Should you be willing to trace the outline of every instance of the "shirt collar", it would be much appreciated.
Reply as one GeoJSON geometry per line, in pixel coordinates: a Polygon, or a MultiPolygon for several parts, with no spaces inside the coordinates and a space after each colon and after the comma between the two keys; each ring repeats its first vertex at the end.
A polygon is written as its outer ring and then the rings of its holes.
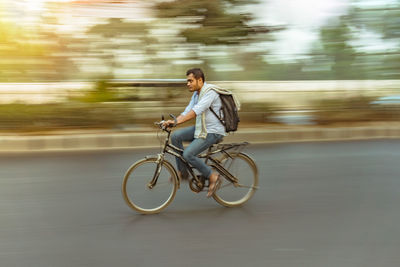
{"type": "MultiPolygon", "coordinates": [[[[204,89],[202,88],[205,88],[207,84],[205,81],[200,91],[204,89]]],[[[195,91],[194,94],[196,97],[199,95],[199,91],[195,91]]]]}

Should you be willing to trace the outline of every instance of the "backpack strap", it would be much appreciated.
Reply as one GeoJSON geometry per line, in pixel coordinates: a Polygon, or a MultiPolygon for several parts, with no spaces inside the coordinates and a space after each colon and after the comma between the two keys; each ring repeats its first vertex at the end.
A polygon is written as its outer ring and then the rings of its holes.
{"type": "Polygon", "coordinates": [[[218,119],[222,124],[224,127],[225,125],[225,123],[217,114],[212,108],[213,107],[209,107],[209,108],[211,111],[218,119]]]}

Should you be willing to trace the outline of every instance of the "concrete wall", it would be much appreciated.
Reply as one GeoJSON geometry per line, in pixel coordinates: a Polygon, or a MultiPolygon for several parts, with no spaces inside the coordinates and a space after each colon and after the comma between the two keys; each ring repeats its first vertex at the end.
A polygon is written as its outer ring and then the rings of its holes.
{"type": "MultiPolygon", "coordinates": [[[[349,81],[226,81],[210,82],[232,90],[237,94],[242,103],[267,102],[274,103],[282,108],[295,109],[300,109],[307,108],[312,101],[322,99],[336,98],[356,96],[380,96],[396,94],[400,94],[400,80],[353,80],[349,81]]],[[[0,104],[16,102],[31,103],[44,103],[65,101],[70,96],[75,96],[81,94],[85,91],[93,88],[94,84],[91,82],[58,82],[54,83],[0,83],[0,104]]],[[[155,97],[160,94],[160,90],[164,90],[167,88],[157,88],[154,92],[155,97]]]]}
{"type": "Polygon", "coordinates": [[[93,88],[93,83],[89,82],[54,82],[52,83],[0,83],[0,104],[12,103],[16,102],[21,103],[37,104],[44,103],[52,103],[56,102],[65,101],[70,96],[75,96],[81,94],[83,90],[88,90],[93,88]]]}
{"type": "Polygon", "coordinates": [[[370,96],[375,97],[396,94],[400,94],[400,80],[364,80],[358,81],[354,80],[346,81],[341,81],[256,81],[234,82],[215,82],[219,85],[234,90],[238,95],[242,102],[269,102],[274,103],[283,108],[294,109],[299,109],[306,108],[315,100],[340,98],[344,97],[365,96],[370,96]]]}

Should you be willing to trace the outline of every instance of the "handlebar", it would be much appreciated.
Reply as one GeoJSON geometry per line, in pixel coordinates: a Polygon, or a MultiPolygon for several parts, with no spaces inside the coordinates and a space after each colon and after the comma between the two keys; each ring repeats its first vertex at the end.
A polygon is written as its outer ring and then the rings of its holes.
{"type": "Polygon", "coordinates": [[[162,120],[159,122],[154,122],[154,124],[158,126],[161,129],[165,131],[167,130],[167,128],[175,127],[177,124],[177,120],[176,116],[172,115],[174,114],[169,114],[172,119],[174,120],[174,124],[172,125],[167,126],[169,127],[164,127],[163,124],[165,123],[164,116],[162,116],[162,120]]]}

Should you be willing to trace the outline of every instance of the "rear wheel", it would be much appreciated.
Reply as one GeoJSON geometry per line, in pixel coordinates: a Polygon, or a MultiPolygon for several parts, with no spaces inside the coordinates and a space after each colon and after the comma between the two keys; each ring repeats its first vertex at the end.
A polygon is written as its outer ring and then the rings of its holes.
{"type": "Polygon", "coordinates": [[[241,153],[234,153],[227,155],[223,155],[220,161],[222,166],[229,171],[232,175],[238,179],[238,183],[234,184],[229,180],[221,176],[221,184],[213,196],[216,201],[222,205],[229,207],[233,207],[241,205],[249,200],[254,194],[258,186],[258,172],[256,164],[250,157],[245,154],[240,152],[241,153]]]}
{"type": "Polygon", "coordinates": [[[138,161],[129,168],[125,174],[122,186],[122,194],[127,204],[133,209],[144,214],[158,213],[169,205],[175,197],[178,185],[177,175],[173,167],[169,162],[165,161],[159,164],[156,157],[152,158],[146,158],[138,161]],[[159,175],[156,183],[152,188],[149,184],[158,171],[159,175]]]}

